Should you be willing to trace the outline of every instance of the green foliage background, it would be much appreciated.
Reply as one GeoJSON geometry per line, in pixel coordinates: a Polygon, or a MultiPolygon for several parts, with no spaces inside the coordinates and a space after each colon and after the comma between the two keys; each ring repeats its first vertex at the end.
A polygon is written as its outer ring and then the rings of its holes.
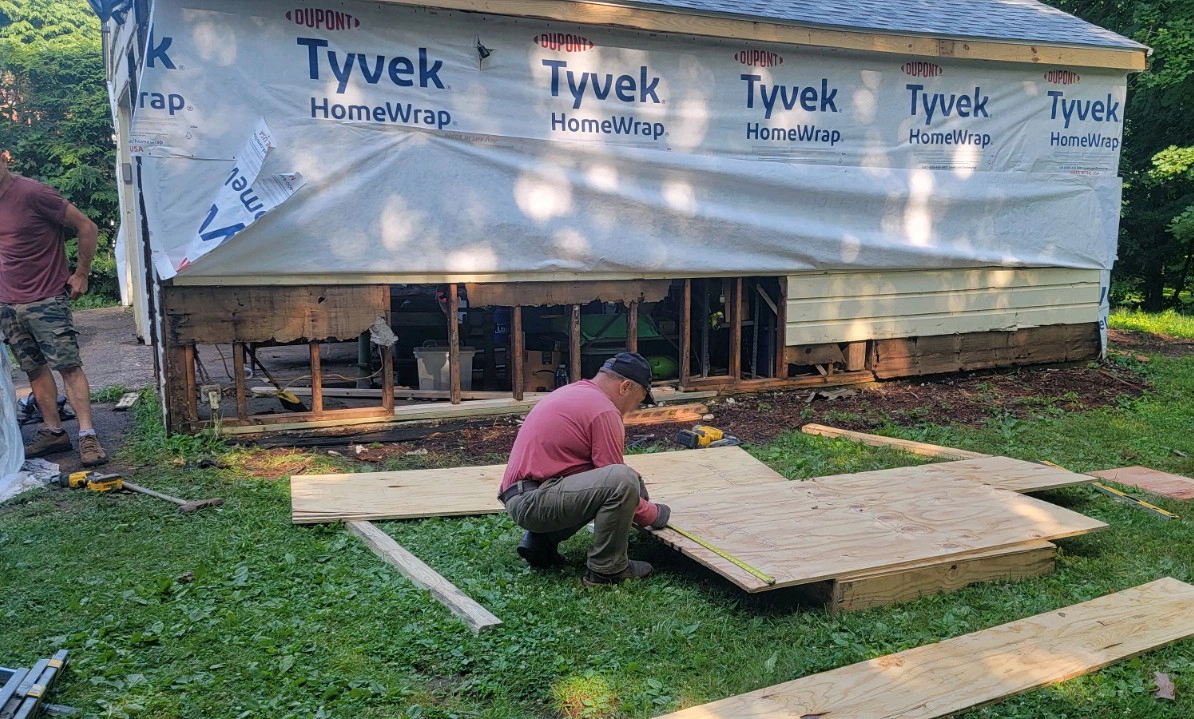
{"type": "MultiPolygon", "coordinates": [[[[118,220],[113,132],[104,75],[99,21],[84,0],[0,0],[0,148],[7,148],[12,157],[12,169],[17,173],[51,184],[100,226],[100,240],[92,274],[91,294],[114,299],[119,298],[113,249],[118,220]]],[[[76,249],[73,238],[69,246],[72,263],[76,249]]]]}

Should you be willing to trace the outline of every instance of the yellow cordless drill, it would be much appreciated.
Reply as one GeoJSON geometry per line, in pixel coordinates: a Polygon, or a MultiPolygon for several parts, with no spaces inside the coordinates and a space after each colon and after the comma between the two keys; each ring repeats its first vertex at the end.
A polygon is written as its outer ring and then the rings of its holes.
{"type": "Polygon", "coordinates": [[[677,436],[677,442],[687,448],[698,448],[728,446],[738,445],[742,442],[737,438],[726,433],[722,430],[708,425],[696,425],[690,430],[681,430],[677,436]]]}
{"type": "Polygon", "coordinates": [[[123,477],[118,474],[102,474],[90,471],[81,471],[77,472],[60,474],[57,480],[58,486],[71,489],[83,488],[101,493],[123,489],[123,477]]]}

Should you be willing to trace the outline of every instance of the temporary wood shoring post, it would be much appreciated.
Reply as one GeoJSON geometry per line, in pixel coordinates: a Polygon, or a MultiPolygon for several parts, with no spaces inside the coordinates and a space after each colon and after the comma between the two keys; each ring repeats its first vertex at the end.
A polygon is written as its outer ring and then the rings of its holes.
{"type": "Polygon", "coordinates": [[[680,347],[680,387],[684,386],[691,380],[691,302],[692,296],[691,279],[684,279],[682,305],[680,313],[681,336],[680,347]]]}
{"type": "Polygon", "coordinates": [[[192,344],[186,344],[183,351],[186,388],[186,401],[187,421],[198,422],[198,390],[196,378],[196,347],[192,344]]]}
{"type": "Polygon", "coordinates": [[[461,390],[460,344],[458,318],[459,306],[458,285],[452,282],[448,287],[449,310],[448,314],[449,344],[449,361],[451,404],[457,404],[461,402],[460,394],[461,390]]]}
{"type": "Polygon", "coordinates": [[[804,433],[829,437],[838,437],[873,446],[886,446],[917,455],[957,460],[980,459],[990,455],[958,449],[877,435],[840,429],[810,422],[801,428],[804,433]]]}
{"type": "Polygon", "coordinates": [[[780,379],[787,378],[787,366],[784,360],[785,355],[786,335],[787,277],[778,277],[778,284],[779,293],[776,308],[776,323],[774,335],[774,343],[775,359],[773,376],[780,379]]]}
{"type": "Polygon", "coordinates": [[[235,376],[236,398],[237,415],[238,419],[246,419],[248,415],[247,406],[247,396],[245,380],[244,361],[244,348],[243,343],[233,343],[232,347],[233,359],[233,372],[235,376]]]}
{"type": "Polygon", "coordinates": [[[392,413],[394,409],[394,361],[393,356],[394,350],[393,346],[387,347],[383,346],[379,346],[382,358],[381,362],[382,380],[382,408],[388,413],[392,413]]]}
{"type": "Polygon", "coordinates": [[[727,315],[731,331],[728,364],[728,373],[734,382],[741,381],[742,329],[743,278],[739,277],[733,280],[732,288],[730,294],[730,306],[727,315]]]}
{"type": "Polygon", "coordinates": [[[627,351],[632,352],[638,352],[638,317],[639,303],[633,300],[629,305],[627,317],[627,326],[626,343],[627,351]]]}
{"type": "Polygon", "coordinates": [[[521,401],[524,397],[525,388],[524,365],[524,343],[521,306],[514,306],[511,311],[511,340],[512,344],[511,351],[511,361],[507,363],[511,374],[511,385],[514,399],[521,401]]]}
{"type": "Polygon", "coordinates": [[[312,396],[312,413],[318,417],[322,416],[324,412],[323,401],[323,378],[321,364],[320,342],[309,342],[311,371],[312,396]]]}
{"type": "Polygon", "coordinates": [[[432,596],[468,625],[476,634],[503,623],[500,619],[462,592],[458,588],[395,541],[387,534],[369,522],[361,521],[345,522],[346,528],[361,539],[377,554],[417,586],[430,592],[432,596]]]}
{"type": "Polygon", "coordinates": [[[700,369],[700,377],[704,379],[710,377],[710,312],[711,308],[709,294],[709,287],[713,280],[706,278],[701,281],[701,297],[700,314],[698,318],[700,329],[701,344],[699,357],[700,369]]]}
{"type": "Polygon", "coordinates": [[[581,306],[575,303],[572,307],[570,329],[570,381],[575,382],[581,380],[581,306]]]}

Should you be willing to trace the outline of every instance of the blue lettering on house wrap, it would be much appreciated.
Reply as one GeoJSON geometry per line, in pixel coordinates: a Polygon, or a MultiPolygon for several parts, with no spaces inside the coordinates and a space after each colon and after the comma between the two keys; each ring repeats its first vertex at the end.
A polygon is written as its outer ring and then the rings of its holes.
{"type": "Polygon", "coordinates": [[[742,74],[739,78],[747,83],[747,93],[746,108],[751,109],[755,108],[756,89],[758,98],[764,109],[766,119],[770,119],[775,109],[781,107],[786,110],[793,110],[798,103],[803,110],[810,112],[839,112],[835,102],[838,88],[830,88],[828,78],[821,78],[820,88],[813,86],[769,86],[762,83],[762,76],[753,74],[742,74]]]}
{"type": "Polygon", "coordinates": [[[924,125],[930,125],[935,116],[947,118],[955,115],[959,117],[990,117],[986,107],[990,97],[982,92],[981,87],[976,86],[972,95],[968,93],[960,95],[956,93],[926,93],[922,84],[907,84],[906,88],[911,92],[910,116],[915,117],[922,112],[925,118],[924,125]]]}
{"type": "Polygon", "coordinates": [[[1093,101],[1077,99],[1067,100],[1063,91],[1047,91],[1048,96],[1052,98],[1052,102],[1050,118],[1055,121],[1059,116],[1059,110],[1064,122],[1064,127],[1069,128],[1073,118],[1082,121],[1091,120],[1097,122],[1121,122],[1119,115],[1120,102],[1114,100],[1111,94],[1107,93],[1106,100],[1093,101]]]}
{"type": "Polygon", "coordinates": [[[155,43],[155,37],[151,31],[146,50],[145,62],[147,66],[151,68],[156,68],[156,62],[160,61],[163,69],[173,70],[177,68],[167,53],[172,43],[172,37],[168,36],[163,36],[160,43],[155,43]]]}
{"type": "Polygon", "coordinates": [[[417,83],[419,87],[427,88],[433,85],[440,90],[446,88],[439,76],[443,66],[443,60],[430,61],[428,49],[424,47],[418,48],[417,73],[416,78],[416,60],[406,56],[366,55],[362,53],[341,53],[330,49],[321,55],[320,49],[329,47],[328,40],[298,37],[297,44],[308,48],[309,78],[318,81],[323,64],[321,60],[326,57],[326,66],[337,81],[337,93],[344,93],[355,71],[367,84],[376,85],[384,77],[399,87],[412,87],[417,83]]]}
{"type": "Polygon", "coordinates": [[[611,92],[618,100],[628,103],[647,103],[662,104],[656,90],[661,78],[657,76],[649,76],[647,66],[640,66],[638,76],[623,74],[616,77],[610,73],[602,75],[591,72],[578,73],[567,69],[567,61],[544,59],[541,64],[551,69],[550,93],[554,97],[560,96],[561,76],[562,69],[570,93],[573,99],[573,109],[579,109],[586,95],[591,95],[599,101],[609,99],[611,92]]]}

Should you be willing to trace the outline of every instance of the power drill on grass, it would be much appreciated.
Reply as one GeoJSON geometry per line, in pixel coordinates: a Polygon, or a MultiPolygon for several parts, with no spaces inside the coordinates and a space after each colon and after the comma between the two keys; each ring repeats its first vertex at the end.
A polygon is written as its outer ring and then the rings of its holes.
{"type": "Polygon", "coordinates": [[[732,435],[726,434],[723,430],[710,426],[697,424],[690,430],[681,430],[677,436],[677,442],[687,448],[702,448],[740,445],[741,441],[732,435]]]}
{"type": "Polygon", "coordinates": [[[102,474],[91,471],[81,471],[72,473],[61,473],[57,479],[58,486],[71,489],[85,488],[92,491],[101,492],[107,492],[123,489],[123,477],[118,474],[102,474]]]}

